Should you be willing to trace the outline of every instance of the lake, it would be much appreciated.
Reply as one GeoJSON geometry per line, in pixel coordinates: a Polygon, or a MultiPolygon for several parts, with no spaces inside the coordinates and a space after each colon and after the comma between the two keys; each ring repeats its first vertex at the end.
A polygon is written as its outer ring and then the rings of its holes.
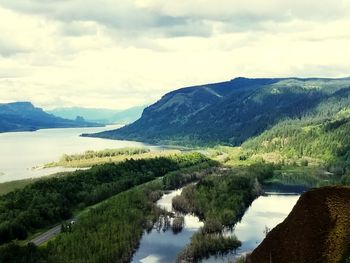
{"type": "MultiPolygon", "coordinates": [[[[224,234],[229,235],[235,234],[242,243],[242,246],[237,250],[237,254],[232,253],[227,255],[217,257],[213,256],[200,262],[204,263],[225,262],[232,261],[256,248],[265,237],[264,229],[267,227],[271,229],[284,220],[290,212],[299,198],[300,193],[282,192],[267,192],[267,196],[261,196],[256,199],[246,211],[240,222],[237,223],[233,231],[228,231],[224,234]]],[[[197,217],[186,215],[185,220],[185,226],[182,232],[175,234],[170,230],[164,232],[154,229],[149,233],[145,232],[141,240],[140,245],[133,258],[132,263],[170,263],[175,262],[178,254],[190,241],[192,236],[203,224],[197,217]]],[[[165,195],[156,203],[171,212],[171,201],[173,197],[181,193],[181,189],[165,195]]]]}
{"type": "Polygon", "coordinates": [[[32,132],[22,132],[0,133],[0,183],[10,181],[37,177],[46,175],[61,171],[73,170],[75,169],[63,169],[58,167],[47,169],[32,169],[35,167],[51,162],[56,161],[64,154],[68,154],[81,153],[87,150],[102,150],[108,148],[141,147],[146,147],[152,149],[157,149],[160,147],[152,146],[140,142],[111,140],[98,138],[80,137],[79,135],[83,133],[92,133],[119,128],[121,125],[110,125],[105,127],[77,128],[68,128],[44,129],[32,132]]]}

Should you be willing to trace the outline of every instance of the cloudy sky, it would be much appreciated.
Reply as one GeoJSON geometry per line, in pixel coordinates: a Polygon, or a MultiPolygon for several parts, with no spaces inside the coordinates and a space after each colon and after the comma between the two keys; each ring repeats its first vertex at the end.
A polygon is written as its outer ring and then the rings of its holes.
{"type": "Polygon", "coordinates": [[[72,106],[115,108],[119,109],[154,102],[168,91],[185,86],[228,80],[238,76],[257,77],[307,76],[336,77],[350,76],[350,0],[177,0],[0,0],[0,102],[28,100],[45,108],[72,106]]]}

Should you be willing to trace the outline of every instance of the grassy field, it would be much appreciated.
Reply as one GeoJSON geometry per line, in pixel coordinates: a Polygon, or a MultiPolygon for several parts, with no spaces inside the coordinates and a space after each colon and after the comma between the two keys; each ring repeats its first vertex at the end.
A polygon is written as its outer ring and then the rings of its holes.
{"type": "Polygon", "coordinates": [[[69,174],[73,172],[60,172],[54,174],[36,178],[32,178],[20,180],[17,180],[8,182],[0,183],[0,195],[3,195],[8,193],[17,189],[21,189],[28,185],[33,183],[41,179],[46,178],[53,177],[64,176],[69,174]]]}
{"type": "Polygon", "coordinates": [[[36,178],[34,179],[30,178],[32,179],[27,179],[12,181],[10,182],[0,183],[0,195],[2,195],[10,192],[16,189],[20,189],[25,187],[25,186],[30,184],[39,179],[36,178]]]}

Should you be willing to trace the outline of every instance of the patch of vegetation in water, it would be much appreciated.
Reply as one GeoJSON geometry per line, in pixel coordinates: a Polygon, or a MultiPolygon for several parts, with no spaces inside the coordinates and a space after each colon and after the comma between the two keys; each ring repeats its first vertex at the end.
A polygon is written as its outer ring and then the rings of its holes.
{"type": "Polygon", "coordinates": [[[180,253],[176,262],[198,262],[199,259],[203,258],[207,258],[212,255],[224,254],[237,250],[241,246],[241,242],[234,236],[225,236],[221,233],[209,233],[211,234],[205,233],[202,229],[193,235],[191,239],[191,244],[188,246],[180,253]]]}
{"type": "Polygon", "coordinates": [[[182,231],[183,228],[185,224],[184,216],[176,216],[173,220],[172,226],[172,230],[174,234],[176,234],[182,231]]]}
{"type": "Polygon", "coordinates": [[[188,186],[182,191],[181,195],[173,198],[173,208],[178,211],[185,213],[193,213],[204,221],[204,226],[192,237],[191,242],[179,255],[178,262],[196,262],[203,258],[213,255],[230,252],[236,250],[241,244],[239,240],[233,236],[224,236],[223,231],[225,226],[232,227],[242,216],[247,208],[255,198],[261,194],[261,190],[259,186],[258,180],[267,179],[273,175],[274,166],[270,164],[257,164],[253,166],[246,168],[246,175],[238,175],[234,173],[218,174],[203,178],[198,184],[188,186]]]}

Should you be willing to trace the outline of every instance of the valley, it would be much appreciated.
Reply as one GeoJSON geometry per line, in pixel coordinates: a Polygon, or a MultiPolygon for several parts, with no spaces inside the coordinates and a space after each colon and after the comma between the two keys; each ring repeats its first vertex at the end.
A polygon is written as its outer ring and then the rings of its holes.
{"type": "MultiPolygon", "coordinates": [[[[349,97],[346,92],[349,79],[254,79],[238,78],[228,82],[181,89],[165,95],[161,100],[145,109],[140,119],[130,125],[87,128],[52,129],[29,132],[0,134],[3,159],[1,164],[0,203],[0,262],[192,262],[243,262],[255,258],[256,253],[264,254],[264,237],[279,227],[301,195],[308,195],[310,189],[337,185],[346,188],[350,181],[349,163],[348,119],[349,97]],[[44,242],[36,242],[37,246],[29,241],[44,237],[44,242]]],[[[344,245],[337,252],[342,259],[348,257],[348,250],[344,245]]],[[[348,232],[343,229],[338,236],[341,240],[348,232]]]]}
{"type": "Polygon", "coordinates": [[[0,263],[350,263],[350,59],[350,0],[330,1],[276,0],[220,1],[200,0],[173,1],[155,0],[105,0],[95,1],[73,0],[0,0],[0,263]]]}

